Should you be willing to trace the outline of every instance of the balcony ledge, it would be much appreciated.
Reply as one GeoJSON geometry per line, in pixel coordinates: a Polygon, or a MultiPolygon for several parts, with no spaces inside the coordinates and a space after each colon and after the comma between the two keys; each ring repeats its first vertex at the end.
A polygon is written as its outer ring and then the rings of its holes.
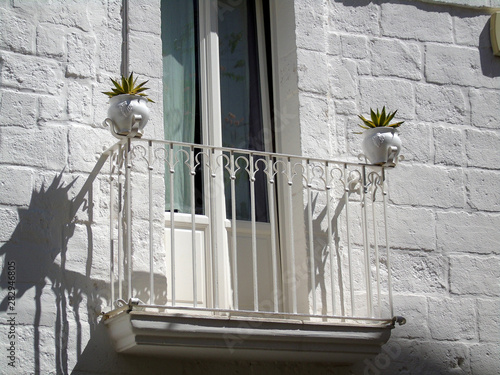
{"type": "Polygon", "coordinates": [[[239,360],[278,361],[329,362],[339,364],[348,364],[371,357],[379,353],[382,345],[388,341],[393,326],[392,322],[362,323],[345,323],[304,322],[299,320],[239,317],[231,316],[210,316],[168,313],[160,311],[147,311],[141,307],[125,307],[105,314],[105,323],[109,330],[117,352],[127,354],[184,358],[239,360]]]}

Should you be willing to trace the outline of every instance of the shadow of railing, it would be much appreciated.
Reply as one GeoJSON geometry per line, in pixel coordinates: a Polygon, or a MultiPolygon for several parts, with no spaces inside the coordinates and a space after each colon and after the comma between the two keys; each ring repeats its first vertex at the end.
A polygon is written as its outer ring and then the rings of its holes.
{"type": "MultiPolygon", "coordinates": [[[[40,326],[43,312],[42,301],[42,295],[46,285],[50,283],[56,304],[55,329],[56,363],[57,373],[67,373],[66,365],[68,356],[65,344],[68,340],[68,319],[67,314],[69,305],[67,296],[72,296],[73,311],[78,311],[83,291],[81,285],[85,284],[73,279],[84,276],[70,272],[65,272],[65,266],[68,241],[73,235],[75,228],[75,221],[70,213],[72,202],[68,196],[68,192],[74,184],[75,180],[65,185],[62,181],[63,171],[53,179],[49,186],[42,185],[39,191],[33,191],[28,208],[18,208],[19,222],[8,242],[0,248],[0,255],[4,255],[5,263],[15,264],[15,302],[19,301],[29,290],[34,289],[35,301],[35,313],[33,319],[34,332],[33,339],[34,361],[35,373],[40,373],[40,347],[41,343],[40,326]],[[55,264],[57,257],[59,264],[55,264]]],[[[0,311],[5,312],[9,307],[9,297],[13,294],[7,294],[0,303],[0,311]]],[[[2,289],[7,289],[7,267],[4,267],[1,277],[2,289]]],[[[77,312],[77,336],[81,337],[81,328],[77,312]]],[[[96,297],[91,291],[86,291],[92,299],[96,297]]]]}
{"type": "MultiPolygon", "coordinates": [[[[70,192],[75,188],[76,178],[67,184],[64,180],[64,170],[56,175],[50,183],[43,183],[39,189],[33,191],[28,206],[18,208],[18,223],[7,242],[0,247],[0,256],[3,256],[4,264],[0,278],[0,288],[2,292],[2,298],[0,302],[0,312],[16,316],[16,323],[33,327],[32,360],[24,358],[22,362],[30,364],[29,373],[42,374],[47,372],[45,354],[54,354],[55,363],[52,368],[56,374],[70,374],[70,363],[74,361],[78,364],[87,344],[85,323],[89,325],[91,341],[94,335],[101,337],[103,328],[98,319],[104,306],[110,299],[110,283],[92,275],[96,261],[94,257],[94,228],[93,183],[108,156],[103,156],[98,162],[79,192],[74,198],[70,198],[70,192]],[[82,227],[86,241],[86,249],[80,248],[69,249],[71,240],[78,225],[82,227]],[[47,347],[46,334],[47,329],[53,330],[54,349],[47,347]],[[80,251],[77,271],[72,270],[75,251],[80,251]],[[9,269],[6,264],[15,265],[9,269]],[[12,278],[12,269],[16,274],[12,278]],[[25,311],[34,311],[31,315],[25,311]]],[[[162,275],[154,275],[157,285],[166,285],[166,278],[162,275]]],[[[140,280],[149,278],[149,273],[134,272],[133,277],[140,280]]],[[[17,359],[15,371],[21,374],[24,365],[17,359]]],[[[141,298],[148,299],[148,292],[139,290],[136,294],[141,298]]],[[[164,287],[158,293],[158,299],[166,288],[164,287]]]]}

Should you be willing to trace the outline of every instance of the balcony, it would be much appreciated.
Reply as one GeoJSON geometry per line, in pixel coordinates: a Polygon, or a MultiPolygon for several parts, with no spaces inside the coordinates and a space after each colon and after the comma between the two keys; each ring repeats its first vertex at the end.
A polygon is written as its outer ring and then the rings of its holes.
{"type": "Polygon", "coordinates": [[[110,212],[109,252],[110,306],[104,317],[118,352],[136,354],[256,359],[323,361],[351,363],[377,353],[388,339],[396,321],[392,306],[390,252],[387,223],[386,184],[386,167],[296,156],[135,138],[122,140],[106,152],[99,163],[109,160],[109,170],[104,173],[110,200],[106,204],[110,212]]]}

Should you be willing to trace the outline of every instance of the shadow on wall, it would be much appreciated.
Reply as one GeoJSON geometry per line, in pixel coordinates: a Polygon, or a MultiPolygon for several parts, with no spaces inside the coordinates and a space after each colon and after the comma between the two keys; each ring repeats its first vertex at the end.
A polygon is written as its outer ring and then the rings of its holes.
{"type": "Polygon", "coordinates": [[[391,375],[453,374],[462,375],[471,373],[467,350],[462,347],[454,347],[454,343],[415,342],[411,340],[390,340],[382,349],[381,353],[374,357],[369,357],[351,366],[338,366],[328,363],[245,361],[233,361],[199,360],[195,358],[184,360],[173,357],[165,358],[158,357],[117,355],[114,351],[105,327],[101,322],[97,327],[72,374],[73,375],[103,374],[110,375],[124,375],[141,374],[156,375],[227,374],[250,375],[260,374],[287,375],[291,374],[300,375],[391,375]]]}
{"type": "MultiPolygon", "coordinates": [[[[428,374],[439,375],[450,374],[465,375],[471,373],[471,362],[470,355],[466,346],[456,345],[456,343],[450,342],[417,341],[409,339],[395,339],[391,338],[388,343],[383,346],[380,354],[373,358],[367,358],[349,368],[348,375],[403,375],[417,375],[428,374]]],[[[395,329],[404,330],[404,326],[395,329]]]]}
{"type": "MultiPolygon", "coordinates": [[[[40,321],[43,313],[41,299],[45,284],[49,282],[56,301],[55,335],[57,354],[57,363],[61,366],[58,370],[64,371],[67,355],[64,345],[67,340],[68,322],[67,318],[68,302],[65,295],[73,295],[75,307],[77,312],[81,292],[69,278],[82,275],[70,275],[63,272],[68,240],[73,234],[76,225],[69,216],[71,202],[68,198],[68,191],[72,186],[74,182],[64,186],[61,173],[55,178],[50,186],[46,187],[42,185],[40,191],[34,191],[28,208],[18,208],[19,223],[8,242],[0,248],[0,255],[5,255],[5,265],[15,261],[16,269],[16,303],[31,289],[35,288],[35,307],[33,344],[35,372],[38,374],[40,370],[40,321]],[[59,255],[61,259],[61,266],[54,264],[55,260],[59,255]]],[[[7,289],[7,267],[4,267],[1,276],[2,289],[7,289]]],[[[0,302],[0,311],[7,311],[9,306],[8,295],[0,302]]],[[[78,335],[81,335],[81,328],[78,324],[78,335]]]]}
{"type": "MultiPolygon", "coordinates": [[[[55,301],[55,318],[54,327],[55,349],[55,369],[57,374],[64,374],[68,372],[68,344],[70,332],[68,317],[69,312],[76,322],[76,333],[77,351],[81,352],[82,338],[82,330],[80,314],[80,305],[86,296],[87,311],[91,325],[95,324],[97,307],[101,304],[101,291],[106,289],[103,281],[89,282],[89,276],[65,269],[67,245],[75,230],[75,221],[71,210],[73,201],[68,198],[68,193],[76,180],[66,185],[62,181],[63,172],[57,175],[49,186],[42,185],[39,191],[33,191],[28,208],[18,208],[19,223],[8,242],[0,248],[0,255],[5,255],[5,263],[16,262],[16,301],[18,305],[28,307],[26,302],[28,294],[22,302],[23,296],[34,288],[35,302],[33,321],[21,322],[25,324],[33,324],[33,349],[35,374],[39,374],[41,370],[40,362],[42,347],[40,328],[42,320],[54,313],[50,306],[42,304],[42,296],[48,285],[55,301]]],[[[7,289],[7,267],[4,268],[0,278],[2,289],[7,289]]],[[[5,312],[9,307],[8,295],[0,303],[0,311],[5,312]]],[[[88,253],[92,251],[92,233],[89,222],[87,224],[89,242],[88,253]]],[[[86,263],[91,262],[91,255],[86,263]]],[[[87,263],[87,274],[90,269],[87,263]]]]}
{"type": "MultiPolygon", "coordinates": [[[[100,348],[105,347],[104,352],[112,351],[112,345],[102,332],[103,328],[98,322],[103,303],[109,299],[110,284],[106,281],[91,278],[93,257],[92,204],[92,184],[86,185],[75,199],[69,199],[69,192],[76,180],[68,184],[63,183],[63,171],[55,177],[49,186],[43,184],[39,191],[33,191],[28,208],[18,208],[19,222],[8,242],[0,248],[0,256],[4,256],[4,265],[0,278],[0,287],[4,296],[0,303],[0,312],[8,312],[11,306],[17,314],[22,310],[35,312],[19,314],[17,323],[33,327],[33,345],[31,351],[23,353],[23,362],[34,364],[34,374],[42,374],[47,364],[46,356],[55,354],[54,371],[49,373],[69,374],[68,364],[76,359],[79,364],[84,347],[88,329],[94,347],[100,348]],[[85,272],[81,273],[66,269],[68,243],[74,233],[77,222],[74,214],[81,206],[88,216],[87,220],[78,220],[78,225],[86,226],[87,252],[80,254],[83,260],[86,256],[85,272]],[[8,264],[15,263],[15,305],[9,303],[8,264]],[[44,330],[51,329],[53,324],[54,350],[47,346],[47,340],[44,336],[44,330]],[[27,353],[33,353],[33,360],[26,359],[27,353]],[[47,299],[47,290],[52,291],[52,296],[47,299]],[[80,313],[82,308],[86,309],[84,314],[80,313]],[[34,295],[34,303],[29,299],[34,295]],[[82,328],[82,323],[90,326],[82,328]]],[[[149,290],[143,289],[135,292],[138,297],[146,301],[149,297],[149,290]]],[[[133,276],[135,280],[149,279],[149,273],[135,272],[133,276]]],[[[155,275],[156,285],[166,285],[165,276],[155,275]]],[[[165,287],[157,294],[164,295],[165,287]]],[[[21,359],[18,351],[17,362],[21,359]]],[[[90,357],[87,363],[93,361],[90,357]]]]}
{"type": "Polygon", "coordinates": [[[480,35],[479,40],[479,49],[481,68],[482,74],[487,77],[491,78],[500,77],[500,58],[494,55],[491,44],[490,33],[490,26],[491,18],[483,29],[480,35]]]}
{"type": "MultiPolygon", "coordinates": [[[[340,216],[345,206],[345,194],[339,199],[334,207],[331,219],[331,225],[332,247],[329,246],[327,228],[322,229],[321,223],[327,220],[328,211],[327,207],[323,207],[312,222],[313,228],[315,235],[313,247],[314,248],[315,272],[315,285],[311,286],[311,278],[309,278],[309,285],[308,289],[309,293],[316,293],[319,287],[320,293],[321,313],[326,315],[329,313],[327,308],[330,304],[330,299],[327,295],[327,290],[331,288],[328,281],[333,276],[338,289],[335,293],[339,293],[340,310],[329,312],[338,315],[348,315],[345,311],[346,298],[348,294],[347,289],[351,287],[344,278],[342,260],[339,229],[340,216]],[[335,264],[331,267],[336,271],[332,275],[327,269],[330,260],[335,264]]],[[[313,195],[311,202],[311,212],[317,212],[317,201],[319,194],[313,195]]],[[[304,222],[308,221],[308,207],[304,211],[304,222]]],[[[310,266],[310,259],[308,256],[308,270],[310,266]]]]}

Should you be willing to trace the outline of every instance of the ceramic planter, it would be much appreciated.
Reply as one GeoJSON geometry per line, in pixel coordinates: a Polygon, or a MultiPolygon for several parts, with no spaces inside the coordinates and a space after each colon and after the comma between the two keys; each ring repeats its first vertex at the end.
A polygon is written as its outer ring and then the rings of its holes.
{"type": "Polygon", "coordinates": [[[380,165],[395,165],[397,162],[401,147],[401,141],[399,137],[399,133],[396,128],[388,127],[378,127],[366,130],[363,132],[364,136],[362,143],[363,152],[370,163],[380,165]]]}
{"type": "Polygon", "coordinates": [[[143,130],[149,119],[149,109],[147,106],[147,99],[141,96],[122,94],[110,98],[110,106],[107,114],[108,118],[111,122],[112,132],[119,136],[140,137],[143,135],[143,130]]]}

